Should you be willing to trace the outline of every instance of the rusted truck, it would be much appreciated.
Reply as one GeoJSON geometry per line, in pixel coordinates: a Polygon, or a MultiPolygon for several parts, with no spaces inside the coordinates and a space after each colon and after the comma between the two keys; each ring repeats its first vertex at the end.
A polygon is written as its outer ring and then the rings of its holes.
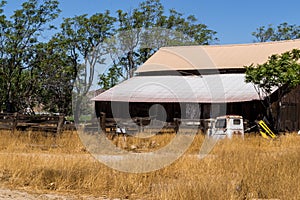
{"type": "Polygon", "coordinates": [[[244,137],[244,126],[243,117],[238,115],[227,115],[223,116],[220,116],[216,118],[212,124],[211,128],[208,130],[207,134],[210,136],[220,138],[225,138],[227,137],[231,139],[233,136],[234,135],[239,135],[243,137],[244,137]]]}

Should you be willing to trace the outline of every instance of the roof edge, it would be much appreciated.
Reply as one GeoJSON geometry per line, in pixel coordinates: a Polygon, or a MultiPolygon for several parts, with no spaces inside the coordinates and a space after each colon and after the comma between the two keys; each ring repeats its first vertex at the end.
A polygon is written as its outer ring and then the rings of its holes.
{"type": "Polygon", "coordinates": [[[229,44],[225,44],[207,45],[192,45],[174,46],[168,46],[162,47],[159,49],[165,50],[163,49],[175,48],[179,48],[177,47],[184,48],[200,48],[198,47],[211,48],[228,47],[248,46],[255,46],[266,45],[270,45],[284,43],[300,42],[300,39],[292,39],[294,40],[289,40],[271,41],[263,42],[245,43],[229,44]]]}

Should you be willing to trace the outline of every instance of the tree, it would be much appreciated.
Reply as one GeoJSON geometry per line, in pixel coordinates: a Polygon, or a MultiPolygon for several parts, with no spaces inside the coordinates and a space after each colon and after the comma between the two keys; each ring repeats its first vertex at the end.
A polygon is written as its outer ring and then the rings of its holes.
{"type": "Polygon", "coordinates": [[[99,76],[100,81],[98,83],[102,89],[106,90],[114,86],[119,82],[118,77],[122,76],[121,68],[119,68],[115,63],[113,66],[109,68],[107,74],[101,73],[99,76]]]}
{"type": "Polygon", "coordinates": [[[276,28],[272,25],[268,25],[268,27],[262,26],[256,29],[256,32],[253,32],[252,35],[257,39],[254,39],[258,42],[276,41],[283,40],[287,40],[296,39],[300,38],[300,26],[294,25],[289,25],[289,24],[285,22],[278,25],[276,28]]]}
{"type": "Polygon", "coordinates": [[[134,71],[161,47],[165,46],[209,44],[218,40],[215,36],[216,32],[210,29],[205,25],[197,22],[196,16],[190,15],[185,18],[183,14],[173,9],[169,10],[167,14],[160,0],[146,0],[137,7],[128,12],[120,10],[117,11],[118,16],[117,20],[118,28],[114,37],[107,41],[109,47],[111,58],[113,63],[111,67],[119,73],[111,73],[109,69],[107,74],[101,74],[99,84],[108,86],[113,84],[109,83],[110,80],[122,80],[130,78],[134,75],[134,71]]]}
{"type": "MultiPolygon", "coordinates": [[[[22,4],[22,8],[15,10],[13,14],[8,21],[4,15],[0,16],[1,28],[1,64],[0,68],[1,76],[1,90],[4,91],[2,101],[5,102],[7,111],[14,111],[19,110],[25,107],[26,101],[30,101],[30,94],[32,93],[33,87],[32,81],[34,80],[34,75],[30,72],[34,71],[30,63],[33,57],[35,45],[37,44],[42,32],[53,28],[55,28],[48,23],[57,18],[60,11],[58,7],[58,1],[54,0],[45,0],[41,1],[37,0],[29,0],[22,4]]],[[[6,1],[2,1],[0,5],[1,6],[5,5],[6,1]]]]}
{"type": "Polygon", "coordinates": [[[75,91],[73,108],[75,121],[78,122],[80,114],[80,109],[82,101],[89,91],[94,79],[95,67],[100,64],[103,64],[105,55],[107,54],[104,45],[104,40],[112,35],[113,25],[115,21],[115,18],[111,17],[109,11],[102,13],[98,13],[89,17],[86,15],[76,16],[72,18],[66,18],[61,26],[61,32],[56,35],[58,39],[66,49],[68,55],[71,60],[71,66],[73,69],[74,93],[75,91]]]}
{"type": "MultiPolygon", "coordinates": [[[[1,86],[3,86],[5,81],[4,77],[4,73],[3,71],[5,64],[6,61],[5,56],[5,40],[6,21],[6,17],[3,13],[3,7],[5,6],[6,2],[7,1],[1,1],[0,4],[0,93],[3,94],[5,93],[4,87],[1,86]]],[[[0,95],[0,103],[6,102],[5,101],[4,95],[0,95]]],[[[2,110],[2,106],[4,105],[0,105],[0,110],[2,110]]]]}
{"type": "Polygon", "coordinates": [[[36,78],[34,84],[35,89],[35,93],[30,96],[35,97],[34,99],[39,105],[43,105],[45,110],[56,113],[63,113],[67,115],[71,114],[72,111],[71,106],[73,83],[73,79],[72,79],[74,72],[71,61],[66,52],[66,50],[57,39],[58,38],[53,37],[49,42],[41,43],[37,44],[35,50],[34,57],[32,60],[31,64],[34,74],[36,74],[36,78]]]}
{"type": "Polygon", "coordinates": [[[94,80],[95,69],[105,62],[107,58],[111,58],[110,67],[107,71],[108,73],[100,77],[100,83],[105,89],[114,86],[118,81],[132,77],[137,67],[143,63],[162,46],[189,44],[207,44],[216,41],[215,32],[208,29],[206,25],[197,23],[197,19],[193,16],[184,17],[184,15],[171,9],[167,14],[159,0],[147,0],[143,2],[136,8],[129,12],[119,10],[117,18],[112,17],[108,11],[91,15],[82,15],[64,19],[59,31],[47,42],[42,34],[55,28],[51,23],[57,18],[60,12],[58,0],[28,0],[23,3],[20,9],[16,9],[11,17],[7,17],[3,12],[6,1],[0,0],[0,93],[0,109],[13,112],[21,110],[29,106],[33,107],[38,104],[43,104],[48,111],[70,113],[69,105],[72,91],[77,94],[75,98],[74,110],[79,111],[75,115],[76,120],[80,111],[80,103],[88,93],[94,80]]]}
{"type": "Polygon", "coordinates": [[[270,56],[267,62],[262,64],[256,65],[251,65],[246,67],[246,82],[251,82],[255,87],[257,91],[261,98],[262,102],[266,108],[269,121],[272,122],[277,119],[273,125],[278,131],[280,129],[280,125],[278,120],[280,116],[280,108],[277,112],[277,116],[274,116],[274,112],[271,106],[273,102],[271,100],[271,94],[277,89],[277,96],[278,100],[277,103],[279,108],[283,96],[298,85],[300,84],[300,66],[299,62],[300,54],[300,50],[294,48],[294,50],[286,52],[280,55],[274,55],[270,56]]]}

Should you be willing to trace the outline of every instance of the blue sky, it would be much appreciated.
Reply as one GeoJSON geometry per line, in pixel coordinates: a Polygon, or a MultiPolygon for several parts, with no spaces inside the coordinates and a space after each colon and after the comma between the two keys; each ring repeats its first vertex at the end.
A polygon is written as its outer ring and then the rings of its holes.
{"type": "MultiPolygon", "coordinates": [[[[211,29],[217,31],[217,36],[219,39],[219,44],[230,44],[249,43],[253,42],[254,38],[251,33],[256,30],[259,26],[271,24],[276,25],[285,22],[292,24],[300,25],[300,11],[299,13],[300,4],[300,0],[288,0],[284,1],[270,0],[252,0],[250,1],[234,0],[161,0],[165,8],[169,9],[173,8],[178,11],[187,15],[192,14],[196,16],[200,23],[206,24],[211,29]]],[[[60,0],[60,7],[62,10],[61,17],[71,17],[82,14],[92,14],[106,10],[111,10],[111,13],[115,13],[116,10],[121,9],[127,11],[138,6],[138,5],[141,0],[60,0]]],[[[9,15],[12,10],[17,9],[24,0],[20,1],[13,0],[15,1],[8,0],[8,4],[6,7],[6,11],[9,15]]],[[[61,20],[57,20],[58,25],[61,20]]]]}

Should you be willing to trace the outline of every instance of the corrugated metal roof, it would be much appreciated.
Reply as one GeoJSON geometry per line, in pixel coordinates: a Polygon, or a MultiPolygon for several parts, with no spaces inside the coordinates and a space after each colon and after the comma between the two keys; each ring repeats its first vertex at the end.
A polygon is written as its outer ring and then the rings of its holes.
{"type": "Polygon", "coordinates": [[[114,87],[93,98],[94,101],[111,101],[134,102],[188,102],[211,103],[234,102],[240,102],[260,99],[254,87],[251,83],[244,83],[245,75],[243,74],[213,74],[215,75],[195,76],[137,76],[125,81],[114,87]]]}
{"type": "Polygon", "coordinates": [[[300,49],[300,40],[288,40],[284,41],[245,44],[229,45],[210,45],[188,46],[166,47],[161,48],[141,66],[137,69],[136,73],[158,71],[181,70],[193,70],[216,69],[241,68],[253,64],[261,64],[267,61],[268,57],[274,54],[280,54],[293,49],[300,49]]]}

